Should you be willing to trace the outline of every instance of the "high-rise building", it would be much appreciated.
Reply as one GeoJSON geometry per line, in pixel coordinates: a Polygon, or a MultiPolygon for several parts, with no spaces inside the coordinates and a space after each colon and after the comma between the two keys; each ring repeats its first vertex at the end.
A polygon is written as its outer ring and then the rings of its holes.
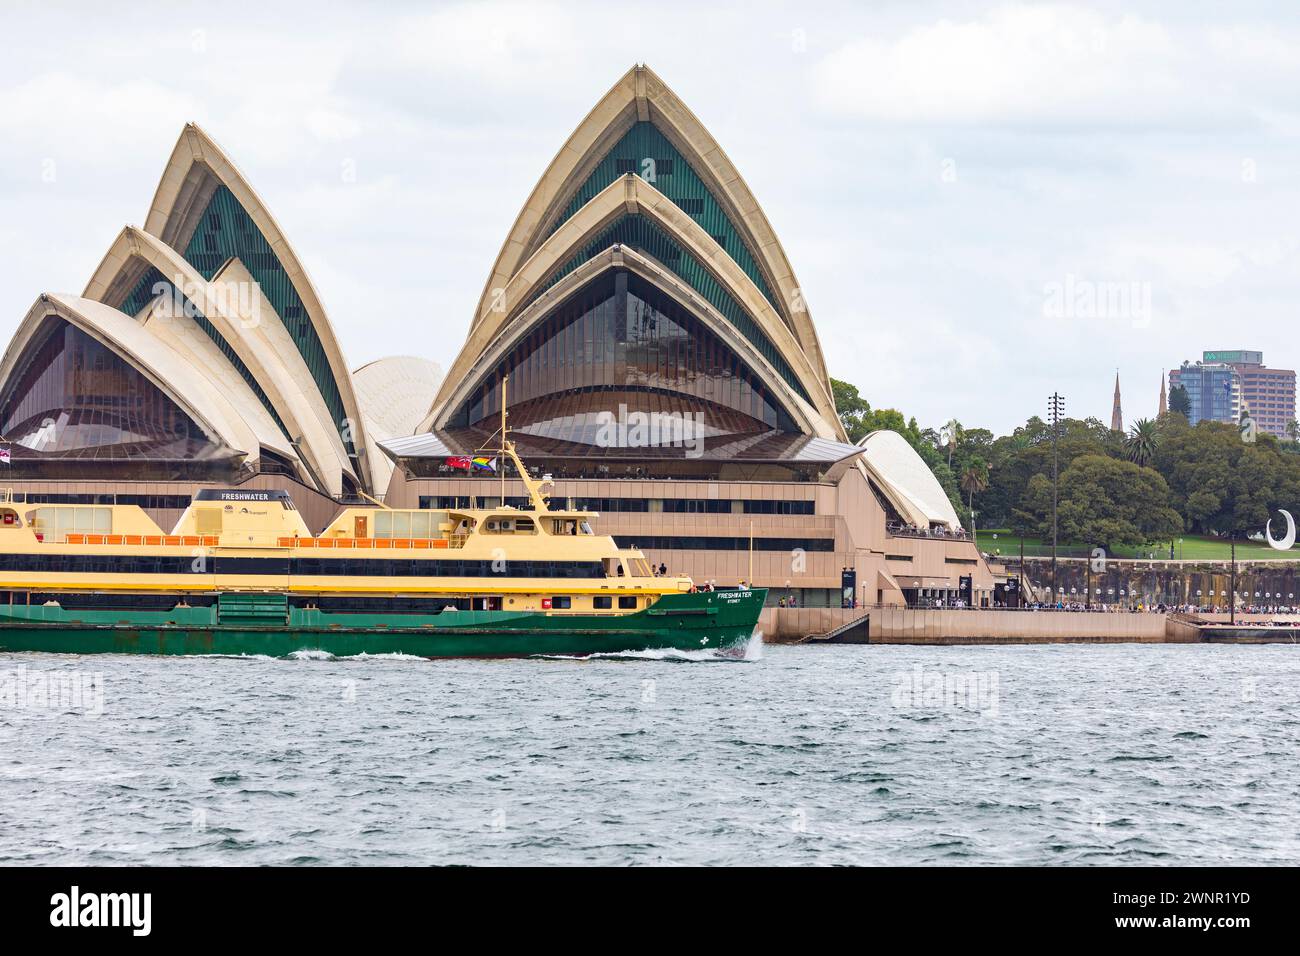
{"type": "Polygon", "coordinates": [[[1266,368],[1263,363],[1263,353],[1259,351],[1234,350],[1230,351],[1208,351],[1203,353],[1203,362],[1229,364],[1237,373],[1241,399],[1241,410],[1248,413],[1255,420],[1258,430],[1270,433],[1280,438],[1289,438],[1289,427],[1296,417],[1296,374],[1294,370],[1266,368]]]}
{"type": "Polygon", "coordinates": [[[1204,419],[1236,423],[1247,413],[1255,421],[1257,429],[1283,439],[1291,438],[1290,427],[1296,416],[1296,374],[1294,370],[1274,369],[1263,366],[1263,352],[1246,350],[1204,351],[1202,360],[1195,363],[1184,361],[1181,367],[1170,372],[1169,381],[1171,389],[1181,384],[1187,391],[1191,406],[1190,420],[1192,424],[1204,419]]]}
{"type": "Polygon", "coordinates": [[[1181,386],[1186,391],[1189,401],[1189,422],[1194,425],[1203,420],[1209,420],[1227,423],[1235,423],[1239,420],[1241,392],[1236,370],[1230,365],[1223,363],[1190,362],[1185,360],[1179,368],[1171,370],[1169,378],[1171,391],[1181,386]]]}

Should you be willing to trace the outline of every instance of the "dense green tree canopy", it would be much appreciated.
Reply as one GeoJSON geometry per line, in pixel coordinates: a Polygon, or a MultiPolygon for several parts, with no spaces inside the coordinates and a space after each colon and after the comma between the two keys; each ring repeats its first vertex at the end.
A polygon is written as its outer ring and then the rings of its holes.
{"type": "Polygon", "coordinates": [[[1300,443],[1260,433],[1254,442],[1244,441],[1236,426],[1206,421],[1190,427],[1184,412],[1186,392],[1175,388],[1170,396],[1170,412],[1157,420],[1139,420],[1127,436],[1113,431],[1095,418],[1062,420],[1054,447],[1051,425],[1035,415],[1008,435],[996,436],[987,429],[959,425],[924,429],[895,409],[874,410],[853,385],[836,381],[835,396],[846,429],[855,441],[877,429],[891,429],[903,435],[932,469],[958,512],[969,523],[974,509],[981,527],[1008,527],[1021,533],[1049,535],[1054,453],[1059,475],[1058,528],[1061,542],[1091,546],[1140,545],[1168,539],[1184,532],[1220,535],[1256,534],[1279,508],[1300,511],[1300,443]]]}
{"type": "MultiPolygon", "coordinates": [[[[1077,457],[1059,477],[1058,533],[1061,540],[1112,549],[1118,545],[1138,545],[1169,538],[1183,530],[1181,516],[1169,505],[1169,489],[1164,479],[1152,469],[1100,454],[1085,454],[1077,457]]],[[[1045,537],[1051,535],[1050,486],[1044,495],[1040,489],[1032,502],[1034,530],[1045,537]]],[[[1045,479],[1037,484],[1042,489],[1045,479]]]]}

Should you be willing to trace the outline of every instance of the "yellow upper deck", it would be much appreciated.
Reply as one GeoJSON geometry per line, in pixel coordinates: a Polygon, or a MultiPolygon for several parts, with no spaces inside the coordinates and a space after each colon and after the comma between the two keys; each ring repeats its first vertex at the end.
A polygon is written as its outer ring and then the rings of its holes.
{"type": "MultiPolygon", "coordinates": [[[[596,514],[582,511],[525,511],[512,508],[440,510],[355,506],[345,507],[318,536],[312,534],[286,491],[208,490],[199,493],[168,534],[137,505],[20,504],[7,494],[0,497],[0,553],[102,552],[108,545],[127,553],[192,553],[196,547],[219,553],[253,555],[270,550],[298,554],[345,550],[354,558],[411,556],[436,557],[438,552],[455,551],[458,557],[497,560],[602,561],[607,574],[628,580],[656,576],[640,550],[620,548],[611,536],[595,534],[591,522],[596,514]]],[[[689,589],[689,580],[667,582],[671,589],[689,589]]]]}

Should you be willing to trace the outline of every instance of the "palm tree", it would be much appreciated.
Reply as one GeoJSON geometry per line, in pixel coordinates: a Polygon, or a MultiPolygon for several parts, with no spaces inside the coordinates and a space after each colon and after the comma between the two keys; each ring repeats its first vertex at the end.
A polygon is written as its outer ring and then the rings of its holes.
{"type": "Polygon", "coordinates": [[[946,441],[948,448],[948,462],[949,468],[951,468],[953,455],[961,430],[961,424],[954,418],[947,423],[941,433],[946,441]]]}
{"type": "Polygon", "coordinates": [[[1134,423],[1124,442],[1126,456],[1128,460],[1144,467],[1153,461],[1161,439],[1158,423],[1150,419],[1141,419],[1134,423]]]}
{"type": "Polygon", "coordinates": [[[1286,432],[1289,438],[1294,442],[1300,442],[1300,421],[1293,419],[1286,424],[1286,432]]]}
{"type": "Polygon", "coordinates": [[[988,466],[981,457],[975,456],[970,459],[962,473],[960,483],[962,490],[968,492],[968,510],[972,515],[972,530],[974,525],[973,514],[973,497],[975,493],[981,493],[988,488],[988,466]]]}

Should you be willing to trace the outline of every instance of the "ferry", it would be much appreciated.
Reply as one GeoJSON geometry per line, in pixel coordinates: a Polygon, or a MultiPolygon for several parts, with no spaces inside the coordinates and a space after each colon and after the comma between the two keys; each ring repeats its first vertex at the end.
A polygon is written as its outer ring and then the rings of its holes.
{"type": "Polygon", "coordinates": [[[345,507],[320,535],[312,535],[286,490],[201,489],[168,535],[137,505],[21,504],[10,492],[0,495],[0,651],[185,655],[409,655],[428,658],[551,655],[574,656],[654,650],[735,650],[749,642],[767,593],[760,588],[697,590],[686,576],[656,575],[643,553],[594,532],[591,512],[550,509],[547,478],[531,477],[511,443],[503,438],[501,468],[509,458],[527,488],[531,509],[394,509],[379,504],[345,507]]]}

